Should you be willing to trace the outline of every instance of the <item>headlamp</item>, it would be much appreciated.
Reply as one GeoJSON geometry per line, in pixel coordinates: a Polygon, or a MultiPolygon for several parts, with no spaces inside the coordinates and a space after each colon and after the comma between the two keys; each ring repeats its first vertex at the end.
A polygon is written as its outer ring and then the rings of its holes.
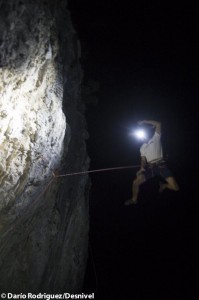
{"type": "Polygon", "coordinates": [[[131,134],[130,132],[130,135],[135,137],[140,140],[143,140],[147,138],[147,134],[145,130],[143,129],[136,129],[138,130],[134,130],[131,134]]]}

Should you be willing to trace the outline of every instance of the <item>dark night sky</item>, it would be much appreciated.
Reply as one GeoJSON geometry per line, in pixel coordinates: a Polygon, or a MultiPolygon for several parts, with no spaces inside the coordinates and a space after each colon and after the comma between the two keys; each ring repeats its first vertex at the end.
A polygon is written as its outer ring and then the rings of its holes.
{"type": "MultiPolygon", "coordinates": [[[[131,171],[126,171],[100,175],[96,174],[91,177],[93,185],[91,192],[91,223],[90,236],[99,284],[97,296],[100,300],[112,297],[116,300],[119,293],[128,299],[130,294],[135,299],[144,299],[153,283],[158,286],[157,279],[162,276],[165,280],[159,282],[159,289],[165,292],[165,298],[160,291],[152,295],[154,299],[194,299],[196,292],[195,284],[198,280],[196,266],[196,237],[198,233],[196,226],[197,207],[194,197],[197,181],[196,167],[198,163],[196,146],[198,133],[199,63],[198,8],[190,4],[165,4],[152,5],[149,0],[147,4],[131,1],[118,1],[71,0],[69,3],[72,19],[82,45],[82,64],[86,79],[94,79],[100,82],[99,103],[94,107],[88,107],[86,113],[90,138],[88,142],[88,151],[91,158],[91,169],[134,164],[139,164],[139,145],[128,137],[128,132],[124,127],[132,127],[139,119],[156,119],[161,121],[163,126],[162,140],[165,153],[169,154],[169,162],[181,187],[181,194],[177,196],[166,193],[162,200],[148,202],[144,197],[143,206],[127,210],[123,209],[123,202],[131,196],[131,181],[135,174],[131,171]],[[133,295],[128,287],[133,285],[132,280],[138,286],[133,295]],[[130,258],[132,254],[140,264],[139,268],[130,258]],[[165,271],[149,271],[152,265],[165,271]],[[116,275],[119,271],[124,280],[118,280],[116,275]],[[175,285],[167,278],[178,278],[175,285]],[[135,272],[127,271],[129,265],[135,272]],[[187,255],[192,256],[193,260],[188,260],[187,255]],[[189,283],[184,279],[189,275],[189,283]],[[157,240],[165,241],[158,244],[157,240]],[[176,259],[174,252],[179,254],[176,259]],[[117,285],[119,292],[115,292],[117,285]],[[140,268],[144,274],[139,273],[140,268]]],[[[86,277],[92,277],[92,266],[86,277]]]]}
{"type": "Polygon", "coordinates": [[[118,147],[118,156],[114,155],[114,159],[121,161],[122,153],[126,151],[126,146],[130,148],[126,136],[127,132],[121,130],[122,126],[132,126],[138,119],[157,119],[162,121],[166,138],[168,133],[170,139],[174,145],[178,147],[177,152],[181,151],[181,143],[187,144],[195,138],[195,133],[193,129],[196,125],[195,121],[198,116],[196,110],[198,95],[198,55],[199,51],[198,22],[198,10],[193,6],[153,6],[149,4],[132,4],[133,1],[124,1],[123,3],[115,1],[81,1],[76,0],[69,2],[74,24],[82,43],[83,53],[82,65],[85,71],[85,78],[98,80],[100,84],[99,104],[96,108],[87,110],[88,124],[91,137],[89,143],[96,145],[90,147],[94,155],[92,162],[96,161],[97,166],[109,162],[112,156],[112,148],[118,147]],[[105,155],[100,156],[100,147],[105,155]],[[175,136],[179,137],[178,142],[175,136]],[[187,138],[184,134],[188,133],[187,138]]]}

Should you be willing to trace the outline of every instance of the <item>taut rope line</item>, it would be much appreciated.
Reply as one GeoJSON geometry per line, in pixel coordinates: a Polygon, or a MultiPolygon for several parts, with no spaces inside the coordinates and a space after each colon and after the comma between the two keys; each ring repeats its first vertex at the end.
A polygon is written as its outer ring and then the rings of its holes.
{"type": "Polygon", "coordinates": [[[76,172],[63,174],[58,174],[58,175],[53,172],[54,177],[65,177],[69,176],[80,175],[92,173],[103,172],[115,170],[119,170],[126,169],[137,168],[141,166],[139,165],[134,165],[130,166],[126,166],[110,168],[98,169],[87,171],[76,172]]]}

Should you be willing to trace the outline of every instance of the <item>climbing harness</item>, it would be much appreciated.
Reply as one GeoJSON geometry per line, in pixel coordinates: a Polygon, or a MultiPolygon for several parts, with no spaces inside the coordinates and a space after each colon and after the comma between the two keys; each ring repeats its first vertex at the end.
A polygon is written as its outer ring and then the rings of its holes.
{"type": "Polygon", "coordinates": [[[162,170],[165,168],[166,162],[165,160],[161,160],[153,163],[148,163],[147,166],[148,170],[152,171],[151,172],[152,177],[154,177],[155,173],[155,169],[156,170],[158,169],[161,176],[162,176],[162,170]]]}

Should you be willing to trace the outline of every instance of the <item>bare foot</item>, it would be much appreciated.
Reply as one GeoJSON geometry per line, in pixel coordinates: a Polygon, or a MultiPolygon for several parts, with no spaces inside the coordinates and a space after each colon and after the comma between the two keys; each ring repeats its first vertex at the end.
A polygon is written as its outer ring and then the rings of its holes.
{"type": "Polygon", "coordinates": [[[124,204],[126,206],[132,205],[137,203],[137,200],[131,199],[127,200],[126,200],[124,204]]]}

